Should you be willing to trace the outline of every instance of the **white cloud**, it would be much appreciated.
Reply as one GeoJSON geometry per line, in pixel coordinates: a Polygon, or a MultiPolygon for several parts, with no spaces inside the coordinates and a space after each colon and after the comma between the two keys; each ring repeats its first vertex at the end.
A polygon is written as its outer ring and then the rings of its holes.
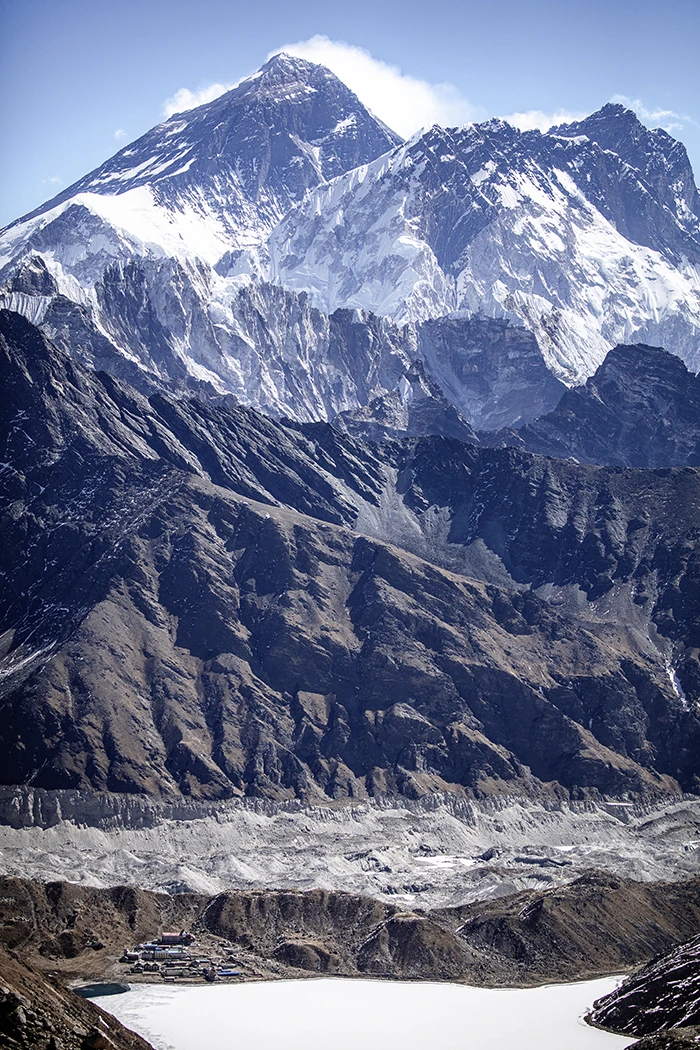
{"type": "Polygon", "coordinates": [[[179,89],[163,103],[163,114],[167,118],[176,113],[183,112],[195,108],[211,101],[235,87],[239,81],[229,84],[213,83],[197,91],[193,91],[185,87],[179,89]]]}
{"type": "Polygon", "coordinates": [[[505,115],[502,119],[523,131],[530,130],[548,131],[551,126],[575,122],[583,119],[588,114],[563,110],[548,112],[537,110],[522,111],[505,115]]]}
{"type": "Polygon", "coordinates": [[[372,112],[394,130],[404,136],[410,136],[421,128],[437,123],[446,126],[460,125],[482,117],[484,112],[461,96],[457,88],[447,83],[434,84],[403,74],[399,68],[376,59],[364,49],[317,34],[308,40],[287,44],[270,53],[269,58],[281,51],[326,66],[348,86],[372,112]]]}
{"type": "Polygon", "coordinates": [[[680,114],[672,110],[659,107],[649,108],[639,99],[634,99],[622,94],[618,94],[611,98],[611,102],[621,104],[635,112],[641,121],[654,127],[661,127],[669,133],[683,130],[685,124],[689,123],[698,126],[696,121],[686,114],[680,114]]]}
{"type": "Polygon", "coordinates": [[[113,136],[115,140],[119,141],[123,141],[127,136],[125,129],[119,128],[114,131],[113,136]]]}
{"type": "Polygon", "coordinates": [[[58,176],[49,176],[49,177],[42,179],[42,184],[46,184],[57,185],[63,184],[63,179],[58,176]]]}

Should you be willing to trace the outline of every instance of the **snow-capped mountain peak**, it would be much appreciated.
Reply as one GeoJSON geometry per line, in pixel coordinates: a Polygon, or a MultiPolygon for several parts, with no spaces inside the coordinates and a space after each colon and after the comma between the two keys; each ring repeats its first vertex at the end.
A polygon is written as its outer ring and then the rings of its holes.
{"type": "MultiPolygon", "coordinates": [[[[270,230],[309,190],[325,180],[370,161],[402,141],[365,108],[354,93],[324,67],[280,53],[269,61],[254,75],[211,102],[164,121],[30,215],[8,226],[0,242],[0,263],[32,250],[44,250],[52,238],[47,228],[69,208],[86,209],[88,214],[73,212],[68,225],[91,229],[91,240],[100,239],[99,257],[75,274],[82,283],[93,278],[107,256],[121,258],[134,252],[203,259],[212,264],[227,251],[261,246],[270,230]]],[[[58,256],[64,268],[69,262],[59,247],[58,256]]],[[[61,242],[65,235],[65,220],[61,225],[61,242]]]]}
{"type": "Polygon", "coordinates": [[[267,292],[239,295],[253,277],[264,275],[270,229],[312,189],[336,175],[369,163],[402,141],[371,115],[352,91],[322,66],[283,54],[273,57],[255,74],[212,102],[171,117],[122,150],[95,171],[0,234],[1,304],[18,310],[41,325],[86,362],[99,364],[139,382],[138,371],[176,385],[199,380],[275,411],[295,412],[294,397],[305,390],[305,403],[297,410],[306,418],[316,418],[353,405],[355,377],[308,379],[311,365],[299,347],[317,346],[324,336],[315,331],[308,308],[267,292]],[[292,337],[280,328],[294,314],[303,332],[292,337]],[[277,312],[267,319],[268,335],[261,339],[257,310],[277,312]]]}
{"type": "Polygon", "coordinates": [[[369,167],[360,179],[355,171],[317,189],[274,230],[270,243],[272,278],[288,288],[308,290],[318,308],[361,307],[406,323],[461,311],[505,318],[535,330],[551,370],[566,382],[580,382],[593,372],[616,342],[667,343],[672,331],[673,349],[693,368],[700,367],[700,208],[685,150],[667,135],[645,129],[632,112],[611,104],[579,124],[556,127],[550,133],[520,132],[500,119],[453,129],[432,128],[369,167]]]}
{"type": "Polygon", "coordinates": [[[662,128],[648,129],[633,112],[620,104],[609,103],[582,121],[550,128],[549,134],[569,138],[584,136],[621,160],[638,176],[654,198],[669,210],[678,225],[686,232],[697,238],[700,233],[700,197],[685,147],[662,128]]]}
{"type": "MultiPolygon", "coordinates": [[[[473,314],[525,327],[534,333],[550,374],[571,385],[587,379],[617,342],[665,345],[694,369],[700,368],[700,200],[684,148],[665,132],[645,128],[631,111],[612,103],[578,123],[523,133],[500,118],[450,129],[435,125],[403,142],[367,110],[353,92],[323,67],[281,52],[223,96],[161,123],[51,201],[0,233],[1,304],[22,313],[89,362],[118,354],[132,366],[180,384],[191,376],[266,410],[308,418],[333,418],[393,389],[420,340],[417,330],[400,337],[396,327],[448,317],[463,321],[473,314]],[[338,309],[360,311],[362,322],[343,329],[359,353],[336,346],[328,316],[338,309]],[[381,353],[357,335],[374,331],[370,313],[386,321],[381,353]],[[94,342],[110,347],[95,357],[94,342]]],[[[474,398],[465,394],[462,363],[451,358],[442,368],[460,412],[474,398]]],[[[507,423],[492,405],[488,417],[507,423]]]]}

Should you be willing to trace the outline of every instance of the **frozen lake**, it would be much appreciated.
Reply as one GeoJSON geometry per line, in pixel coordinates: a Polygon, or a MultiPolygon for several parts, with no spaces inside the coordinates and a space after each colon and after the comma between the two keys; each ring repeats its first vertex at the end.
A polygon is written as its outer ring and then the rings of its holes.
{"type": "Polygon", "coordinates": [[[588,1050],[622,1050],[635,1040],[606,1033],[587,1026],[582,1018],[595,999],[611,991],[619,981],[613,977],[593,981],[528,989],[483,989],[449,984],[396,982],[346,979],[317,979],[200,987],[137,985],[125,994],[98,999],[99,1005],[162,1050],[303,1050],[355,1050],[359,1047],[405,1050],[423,1050],[430,1045],[445,1050],[588,1050]]]}

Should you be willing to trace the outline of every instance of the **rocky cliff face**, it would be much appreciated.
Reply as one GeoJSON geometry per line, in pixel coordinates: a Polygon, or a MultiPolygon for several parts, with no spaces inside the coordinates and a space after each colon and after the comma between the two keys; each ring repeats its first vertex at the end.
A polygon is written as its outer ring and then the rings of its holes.
{"type": "Polygon", "coordinates": [[[404,370],[396,386],[371,398],[359,400],[361,407],[340,412],[333,422],[368,440],[380,440],[388,436],[439,434],[479,443],[475,430],[484,430],[483,443],[519,444],[517,432],[509,430],[502,436],[497,430],[505,424],[519,428],[555,407],[566,388],[548,371],[536,340],[526,329],[512,326],[507,322],[477,317],[452,317],[405,327],[403,341],[406,351],[404,370]]]}
{"type": "Polygon", "coordinates": [[[514,446],[550,456],[575,459],[582,462],[637,467],[698,466],[700,462],[700,378],[688,371],[679,359],[658,348],[637,345],[614,347],[594,376],[583,386],[566,391],[554,410],[515,431],[481,435],[482,442],[514,446]]]}
{"type": "Polygon", "coordinates": [[[475,431],[460,412],[449,402],[438,385],[426,371],[421,362],[408,366],[394,389],[374,398],[361,408],[339,413],[332,422],[335,428],[366,441],[381,442],[388,438],[402,438],[408,436],[441,435],[475,443],[479,441],[475,431]]]}
{"type": "Polygon", "coordinates": [[[696,785],[698,742],[696,471],[624,472],[552,462],[510,450],[485,450],[435,436],[370,448],[323,425],[281,425],[240,407],[142,396],[108,376],[91,374],[64,357],[22,318],[5,314],[2,344],[5,398],[1,423],[4,468],[3,743],[6,782],[219,798],[239,794],[313,799],[388,793],[416,796],[432,790],[592,793],[663,792],[696,785]]]}
{"type": "Polygon", "coordinates": [[[502,320],[488,319],[484,316],[456,317],[428,320],[417,328],[417,354],[451,403],[455,405],[476,430],[494,431],[505,425],[519,427],[553,409],[566,389],[547,367],[541,350],[532,332],[502,320]]]}
{"type": "Polygon", "coordinates": [[[147,257],[111,262],[96,281],[89,300],[76,304],[40,255],[35,254],[8,280],[2,301],[25,315],[74,359],[127,380],[145,393],[158,389],[207,395],[229,393],[241,402],[277,417],[284,416],[304,421],[333,419],[339,414],[358,414],[358,419],[387,411],[380,406],[402,399],[398,385],[418,368],[447,412],[462,414],[471,425],[488,429],[520,425],[555,407],[564,387],[548,372],[536,341],[529,332],[502,322],[476,318],[403,326],[362,310],[339,309],[329,316],[312,307],[305,293],[290,292],[265,282],[243,283],[222,278],[214,269],[201,265],[194,271],[187,261],[147,257]]]}

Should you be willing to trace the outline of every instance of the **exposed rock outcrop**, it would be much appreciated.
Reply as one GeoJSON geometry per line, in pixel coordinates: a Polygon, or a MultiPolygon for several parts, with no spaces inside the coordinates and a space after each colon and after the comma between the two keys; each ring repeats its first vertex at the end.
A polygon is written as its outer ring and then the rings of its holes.
{"type": "MultiPolygon", "coordinates": [[[[681,883],[641,883],[593,871],[565,885],[543,892],[527,892],[438,914],[442,917],[466,918],[457,931],[474,950],[482,950],[510,972],[516,981],[540,979],[543,983],[559,979],[570,980],[623,971],[658,951],[661,945],[673,946],[688,933],[700,928],[700,878],[681,883]]],[[[642,1034],[642,1030],[602,1021],[605,1026],[642,1034]]]]}
{"type": "Polygon", "coordinates": [[[490,986],[521,985],[587,978],[616,972],[647,958],[650,953],[671,945],[699,927],[698,880],[671,884],[642,884],[593,873],[566,886],[544,893],[521,894],[466,906],[427,913],[357,895],[323,890],[228,891],[214,896],[189,893],[163,895],[125,887],[98,889],[62,883],[41,884],[0,876],[0,934],[3,946],[36,968],[55,970],[65,980],[78,978],[124,979],[124,965],[118,962],[125,947],[152,939],[167,929],[190,929],[200,944],[219,943],[234,951],[245,978],[301,976],[305,973],[334,973],[349,976],[371,975],[404,979],[447,980],[490,986]]]}
{"type": "Polygon", "coordinates": [[[651,1035],[679,1028],[700,1027],[700,936],[655,957],[643,968],[625,979],[615,991],[595,1003],[589,1021],[600,1026],[633,1035],[651,1035]]]}
{"type": "Polygon", "coordinates": [[[560,458],[571,458],[581,462],[636,467],[700,466],[700,377],[688,371],[680,359],[660,349],[641,345],[629,346],[620,345],[611,350],[598,370],[584,385],[566,391],[554,410],[517,430],[481,435],[483,443],[509,445],[560,458]]]}
{"type": "Polygon", "coordinates": [[[0,1034],[4,1050],[152,1050],[150,1044],[91,1002],[79,997],[41,971],[21,961],[12,953],[0,948],[0,1034]]]}

